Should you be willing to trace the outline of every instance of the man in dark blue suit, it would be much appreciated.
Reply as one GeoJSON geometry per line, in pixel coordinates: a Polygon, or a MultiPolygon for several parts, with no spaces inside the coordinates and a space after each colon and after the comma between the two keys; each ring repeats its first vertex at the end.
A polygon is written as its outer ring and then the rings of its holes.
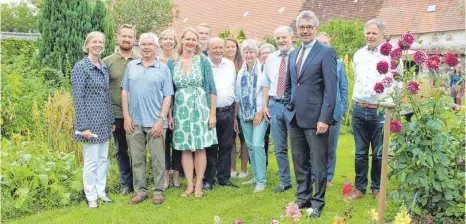
{"type": "Polygon", "coordinates": [[[299,38],[303,41],[303,46],[292,51],[289,58],[285,87],[285,118],[289,123],[293,162],[297,184],[297,203],[300,208],[310,207],[314,210],[309,217],[319,217],[325,203],[325,192],[327,179],[328,135],[329,125],[333,124],[333,117],[336,100],[336,83],[337,63],[335,50],[321,43],[315,39],[319,24],[319,20],[312,11],[303,11],[298,15],[296,22],[299,38]],[[315,170],[315,190],[313,193],[312,173],[311,169],[315,170]]]}

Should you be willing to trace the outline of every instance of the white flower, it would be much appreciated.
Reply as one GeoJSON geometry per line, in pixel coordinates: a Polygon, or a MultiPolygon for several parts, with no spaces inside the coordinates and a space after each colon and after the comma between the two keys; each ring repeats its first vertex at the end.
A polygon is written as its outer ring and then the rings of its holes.
{"type": "Polygon", "coordinates": [[[214,224],[220,224],[220,217],[219,216],[215,216],[214,219],[214,224]]]}
{"type": "Polygon", "coordinates": [[[306,212],[307,216],[310,216],[313,211],[313,209],[312,208],[308,208],[307,210],[306,208],[306,212]]]}

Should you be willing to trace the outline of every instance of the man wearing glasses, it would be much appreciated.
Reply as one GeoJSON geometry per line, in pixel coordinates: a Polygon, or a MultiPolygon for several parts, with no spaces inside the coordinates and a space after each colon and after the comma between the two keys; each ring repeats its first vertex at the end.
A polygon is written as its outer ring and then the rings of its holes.
{"type": "Polygon", "coordinates": [[[300,208],[311,207],[313,210],[309,217],[315,218],[319,217],[325,204],[325,194],[327,178],[328,136],[328,128],[333,122],[333,116],[336,100],[336,83],[337,63],[335,50],[317,41],[315,37],[318,30],[319,21],[316,15],[311,11],[303,11],[298,15],[296,22],[299,38],[303,41],[303,46],[294,50],[290,54],[288,63],[284,94],[285,118],[289,124],[289,132],[292,150],[292,155],[297,185],[297,203],[300,208]],[[313,191],[312,174],[311,167],[315,172],[315,191],[313,191]]]}

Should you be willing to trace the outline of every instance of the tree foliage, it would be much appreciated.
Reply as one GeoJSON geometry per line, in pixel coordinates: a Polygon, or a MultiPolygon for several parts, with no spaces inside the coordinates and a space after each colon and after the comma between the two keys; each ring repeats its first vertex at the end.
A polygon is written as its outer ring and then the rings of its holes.
{"type": "Polygon", "coordinates": [[[107,17],[107,10],[105,5],[103,1],[99,0],[97,0],[94,7],[92,11],[92,17],[91,19],[93,27],[92,30],[95,31],[99,31],[105,33],[105,51],[102,56],[103,57],[104,57],[113,53],[115,48],[114,33],[113,28],[109,21],[107,17]]]}
{"type": "Polygon", "coordinates": [[[33,6],[29,6],[26,1],[19,1],[21,2],[2,3],[1,6],[1,14],[2,20],[1,31],[6,32],[37,32],[37,15],[38,9],[33,6]]]}
{"type": "Polygon", "coordinates": [[[357,50],[365,45],[364,27],[364,23],[358,20],[338,20],[334,19],[336,20],[331,20],[324,24],[319,28],[319,32],[324,32],[328,33],[331,37],[331,45],[337,52],[338,57],[341,58],[348,54],[351,59],[357,50]]]}
{"type": "MultiPolygon", "coordinates": [[[[86,35],[94,29],[100,30],[108,37],[113,37],[113,31],[105,27],[109,26],[105,18],[105,7],[97,0],[95,10],[92,10],[88,0],[44,0],[39,21],[39,28],[41,35],[39,42],[39,53],[38,57],[42,65],[51,67],[60,71],[65,75],[69,75],[71,66],[75,63],[82,59],[85,54],[82,50],[82,45],[85,39],[86,35]]],[[[114,47],[108,46],[109,50],[114,47]]],[[[110,40],[108,44],[112,43],[111,38],[110,40]]]]}
{"type": "Polygon", "coordinates": [[[168,26],[172,22],[173,18],[177,16],[178,12],[176,9],[176,5],[169,0],[115,0],[110,2],[108,6],[109,10],[109,17],[115,31],[121,24],[130,24],[135,26],[137,34],[148,32],[160,31],[168,26]]]}

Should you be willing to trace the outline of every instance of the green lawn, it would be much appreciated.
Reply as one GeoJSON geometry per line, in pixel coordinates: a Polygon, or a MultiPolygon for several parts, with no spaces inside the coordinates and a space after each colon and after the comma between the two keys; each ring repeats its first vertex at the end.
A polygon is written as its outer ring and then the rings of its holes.
{"type": "MultiPolygon", "coordinates": [[[[276,175],[277,167],[274,154],[270,153],[269,158],[268,179],[266,191],[254,194],[252,192],[254,186],[242,186],[238,189],[233,189],[216,186],[213,191],[207,192],[205,198],[197,199],[193,197],[184,199],[179,196],[184,190],[171,188],[165,193],[166,199],[164,205],[154,206],[149,199],[139,205],[133,206],[126,205],[131,196],[121,197],[117,195],[109,195],[115,200],[115,204],[101,204],[97,210],[89,209],[84,201],[77,205],[43,212],[13,221],[17,223],[178,223],[212,223],[215,216],[219,216],[222,223],[232,223],[238,216],[246,223],[270,223],[274,218],[283,223],[289,223],[289,221],[281,221],[280,216],[285,214],[283,208],[287,203],[295,200],[295,184],[292,190],[279,194],[272,193],[273,188],[279,184],[279,179],[276,175]]],[[[333,223],[334,216],[343,216],[345,211],[349,206],[353,206],[352,217],[347,223],[368,223],[371,219],[369,210],[377,207],[377,201],[368,196],[360,200],[348,202],[344,201],[341,194],[342,184],[354,181],[354,143],[353,136],[343,129],[338,146],[336,174],[334,180],[334,186],[328,189],[326,193],[326,205],[320,219],[308,219],[302,216],[300,223],[333,223]]],[[[242,180],[232,179],[234,183],[241,184],[242,180]]],[[[111,165],[116,167],[116,162],[111,165]]]]}

